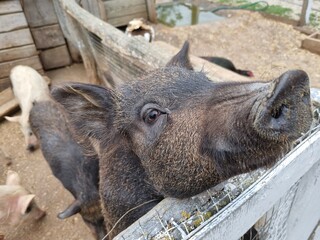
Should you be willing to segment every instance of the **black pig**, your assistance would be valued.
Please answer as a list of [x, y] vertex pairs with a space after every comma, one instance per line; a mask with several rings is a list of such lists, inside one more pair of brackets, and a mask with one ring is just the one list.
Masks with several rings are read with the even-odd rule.
[[[89, 227], [97, 239], [102, 239], [105, 234], [105, 226], [101, 206], [98, 188], [99, 180], [99, 165], [97, 155], [90, 152], [85, 152], [75, 140], [70, 127], [68, 123], [66, 114], [62, 106], [52, 100], [35, 102], [30, 114], [30, 121], [32, 130], [38, 138], [40, 142], [40, 148], [54, 175], [74, 197], [75, 201], [66, 209], [57, 215], [62, 220], [79, 212], [84, 221]], [[86, 150], [90, 148], [90, 141], [88, 141]]]
[[309, 80], [307, 74], [301, 70], [288, 71], [273, 81], [244, 83], [237, 82], [215, 83], [209, 80], [203, 72], [194, 72], [188, 58], [189, 46], [186, 42], [182, 49], [164, 68], [153, 71], [140, 79], [113, 90], [97, 86], [84, 84], [73, 84], [54, 89], [52, 93], [55, 99], [61, 103], [70, 115], [70, 120], [80, 136], [93, 138], [99, 143], [98, 148], [100, 163], [100, 194], [102, 201], [104, 215], [110, 239], [148, 211], [164, 197], [186, 198], [201, 192], [235, 175], [273, 164], [289, 150], [293, 141], [309, 129], [312, 120], [309, 91]]

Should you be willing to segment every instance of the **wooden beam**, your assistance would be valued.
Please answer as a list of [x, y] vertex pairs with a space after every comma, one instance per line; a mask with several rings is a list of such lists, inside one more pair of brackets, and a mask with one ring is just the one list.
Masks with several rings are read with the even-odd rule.
[[[10, 115], [10, 114], [18, 109], [18, 103], [16, 99], [14, 98], [10, 100], [5, 103], [6, 104], [0, 105], [0, 120], [3, 120], [4, 118], [4, 116]], [[1, 92], [0, 94], [1, 96]]]
[[29, 45], [1, 50], [0, 51], [0, 62], [2, 62], [20, 59], [21, 58], [25, 58], [37, 55], [38, 53], [34, 44], [30, 45]]
[[53, 25], [45, 26], [37, 28], [32, 28], [31, 31], [37, 49], [46, 49], [55, 47], [60, 46], [66, 44], [63, 34], [58, 23]]
[[[308, 183], [314, 185], [313, 191], [319, 185], [319, 181], [316, 185], [314, 179], [320, 178], [319, 174], [320, 156], [314, 153], [314, 149], [320, 149], [320, 131], [316, 131], [302, 143], [289, 153], [273, 167], [264, 174], [252, 185], [233, 201], [222, 210], [212, 217], [204, 224], [202, 224], [185, 238], [191, 240], [208, 239], [212, 240], [231, 239], [238, 239], [252, 226], [269, 210], [273, 207], [276, 202], [288, 193], [291, 188], [295, 184], [310, 171], [317, 172], [317, 175], [312, 174], [313, 178]], [[166, 198], [145, 215], [134, 223], [129, 227], [114, 238], [114, 240], [129, 239], [143, 239], [142, 231], [153, 236], [150, 232], [154, 233], [153, 228], [164, 230], [159, 220], [160, 216], [163, 222], [170, 221], [171, 218], [176, 219], [181, 218], [182, 211], [188, 212], [195, 207], [194, 199], [206, 199], [207, 191], [188, 199], [177, 200], [179, 199]], [[312, 217], [312, 223], [310, 227], [315, 227], [314, 221], [320, 214], [318, 210], [314, 217]], [[312, 202], [314, 209], [319, 209], [317, 197]], [[304, 191], [305, 183], [300, 186], [301, 195]], [[300, 206], [302, 213], [305, 207], [302, 203]], [[312, 194], [307, 198], [314, 196], [310, 191], [308, 194]], [[296, 239], [292, 235], [293, 238], [283, 238], [286, 239]], [[282, 231], [286, 234], [286, 228]], [[275, 235], [272, 239], [277, 239]], [[304, 237], [298, 239], [308, 239]], [[311, 205], [309, 209], [313, 209]]]
[[147, 12], [147, 8], [145, 0], [135, 0], [131, 1], [110, 1], [104, 2], [104, 5], [106, 10], [107, 22], [110, 19], [118, 17], [140, 13]]
[[23, 4], [24, 12], [25, 14], [30, 27], [38, 27], [58, 23], [58, 22], [53, 5], [52, 0], [23, 0]]
[[143, 12], [138, 12], [130, 15], [126, 15], [112, 18], [108, 19], [107, 22], [116, 27], [125, 26], [130, 22], [128, 21], [130, 21], [135, 18], [142, 18], [147, 19], [148, 17], [147, 12], [145, 11]]
[[309, 22], [310, 16], [313, 0], [303, 0], [303, 2], [301, 14], [299, 24], [299, 26], [303, 26], [308, 24]]
[[33, 44], [33, 39], [32, 37], [29, 29], [20, 29], [22, 30], [18, 30], [10, 32], [4, 33], [0, 33], [0, 50], [9, 48], [16, 47], [20, 46]]
[[[174, 53], [168, 51], [168, 49], [172, 48], [169, 44], [164, 44], [169, 48], [165, 48], [154, 43], [148, 43], [143, 38], [126, 36], [125, 34], [108, 23], [102, 21], [87, 12], [72, 1], [60, 0], [60, 2], [73, 19], [90, 32], [95, 33], [101, 41], [103, 48], [104, 59], [109, 66], [113, 79], [119, 79], [123, 81], [127, 81], [138, 77], [147, 72], [163, 66], [169, 61], [172, 56], [178, 52], [178, 49], [174, 48]], [[247, 81], [248, 79], [237, 74], [210, 63], [202, 59], [197, 62], [195, 68], [209, 73], [208, 76], [215, 81], [234, 81], [240, 81], [242, 80]], [[219, 74], [217, 78], [217, 73]]]
[[0, 1], [0, 15], [5, 14], [20, 12], [22, 12], [22, 8], [19, 0], [11, 0], [7, 1]]
[[148, 16], [148, 20], [154, 23], [158, 22], [157, 21], [157, 16], [156, 9], [155, 0], [146, 0], [147, 10]]
[[11, 69], [15, 66], [20, 65], [26, 65], [31, 67], [37, 70], [42, 69], [42, 66], [38, 56], [32, 56], [32, 57], [16, 60], [13, 61], [0, 63], [0, 78], [4, 78], [9, 76], [10, 74]]
[[0, 106], [4, 104], [13, 98], [14, 98], [14, 96], [11, 88], [9, 88], [11, 87], [7, 88], [3, 91], [0, 94]]
[[43, 65], [43, 68], [46, 70], [52, 69], [69, 65], [72, 63], [68, 50], [65, 44], [62, 46], [56, 47], [41, 51], [40, 56], [41, 61]]
[[82, 0], [81, 3], [82, 7], [95, 16], [103, 20], [106, 20], [106, 13], [103, 1], [101, 0]]
[[0, 15], [0, 32], [6, 32], [24, 28], [27, 28], [28, 26], [24, 13], [11, 13], [13, 14]]
[[302, 48], [303, 48], [310, 51], [311, 52], [315, 53], [320, 55], [320, 33], [317, 32], [309, 36], [303, 40], [302, 41]]

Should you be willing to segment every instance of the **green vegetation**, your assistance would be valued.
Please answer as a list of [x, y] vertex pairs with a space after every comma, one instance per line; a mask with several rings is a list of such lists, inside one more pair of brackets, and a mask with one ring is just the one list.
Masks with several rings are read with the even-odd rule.
[[313, 11], [310, 15], [310, 20], [309, 18], [310, 22], [310, 25], [319, 29], [320, 29], [320, 14], [318, 13], [319, 14], [315, 14]]
[[271, 14], [284, 17], [290, 17], [293, 12], [292, 9], [283, 7], [279, 5], [268, 5], [270, 6], [266, 7], [266, 2], [264, 1], [253, 3], [247, 0], [217, 0], [217, 2], [223, 4], [227, 5], [240, 7], [244, 5], [248, 5], [249, 6], [245, 6], [244, 9], [257, 11], [261, 11]]

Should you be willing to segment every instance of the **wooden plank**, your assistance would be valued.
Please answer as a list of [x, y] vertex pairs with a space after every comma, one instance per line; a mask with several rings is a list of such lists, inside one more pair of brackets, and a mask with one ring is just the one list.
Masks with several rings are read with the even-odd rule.
[[[96, 18], [80, 7], [72, 2], [65, 0], [59, 0], [68, 13], [70, 19], [76, 23], [74, 24], [79, 24], [89, 31], [94, 33], [99, 37], [96, 39], [97, 45], [103, 44], [104, 46], [102, 53], [105, 56], [104, 59], [111, 71], [112, 78], [117, 82], [119, 79], [124, 81], [128, 79], [132, 79], [156, 68], [163, 67], [171, 59], [173, 55], [177, 53], [178, 49], [164, 43], [166, 47], [157, 45], [155, 42], [149, 43], [142, 38], [128, 37], [121, 31], [115, 28], [110, 24], [102, 21]], [[196, 71], [201, 70], [207, 73], [207, 76], [214, 81], [243, 81], [248, 81], [248, 79], [202, 59], [195, 58], [199, 60], [193, 65]], [[90, 72], [90, 76], [94, 76], [94, 64], [99, 64], [99, 62], [95, 63], [86, 64], [87, 61], [83, 58], [87, 72]], [[92, 53], [87, 49], [86, 51], [82, 50], [81, 55]], [[80, 46], [86, 45], [83, 42]], [[217, 72], [221, 77], [216, 76]], [[173, 49], [172, 52], [167, 49]]]
[[[206, 73], [207, 77], [214, 81], [248, 81], [248, 78], [242, 76], [215, 64], [209, 62], [201, 58], [191, 55], [190, 56], [190, 60], [193, 66], [196, 71], [203, 71]], [[158, 46], [157, 47], [158, 49], [162, 49], [162, 58], [168, 59], [168, 60], [180, 50], [164, 42], [158, 41], [156, 41], [151, 44]], [[192, 44], [190, 47], [192, 48]]]
[[116, 27], [123, 26], [127, 25], [132, 19], [137, 18], [143, 18], [147, 19], [148, 15], [147, 16], [147, 12], [140, 12], [131, 15], [127, 15], [110, 19], [107, 20], [108, 23]]
[[53, 5], [52, 0], [24, 0], [23, 2], [24, 10], [26, 17], [30, 27], [38, 27], [58, 23], [57, 17], [55, 13]]
[[146, 0], [147, 10], [148, 16], [148, 20], [154, 23], [158, 22], [157, 21], [157, 15], [156, 11], [155, 0]]
[[[320, 149], [320, 130], [314, 133], [288, 154], [277, 164], [263, 175], [256, 182], [222, 210], [208, 220], [206, 224], [202, 224], [184, 239], [196, 240], [203, 239], [213, 240], [230, 239], [238, 239], [261, 217], [281, 198], [290, 190], [292, 186], [310, 171], [320, 164], [320, 156], [314, 153], [314, 149]], [[128, 239], [138, 239], [141, 235], [141, 229], [146, 230], [156, 226], [150, 221], [152, 215], [157, 216], [164, 216], [165, 211], [170, 211], [167, 206], [172, 205], [183, 211], [183, 205], [187, 206], [184, 210], [188, 212], [188, 204], [193, 198], [181, 200], [166, 198], [145, 215], [134, 223], [128, 228], [115, 237], [114, 240]], [[284, 238], [287, 239], [307, 239], [305, 238]], [[205, 191], [199, 195], [206, 195]], [[302, 206], [301, 212], [306, 205]], [[315, 202], [318, 198], [314, 198]]]
[[0, 1], [0, 15], [5, 14], [18, 12], [22, 12], [22, 8], [20, 2], [21, 1], [15, 0], [12, 0], [8, 1]]
[[28, 26], [24, 13], [11, 13], [13, 14], [0, 15], [0, 32], [6, 32], [24, 28], [27, 28]]
[[13, 60], [30, 57], [38, 54], [37, 51], [37, 50], [34, 44], [30, 45], [29, 45], [1, 50], [0, 51], [0, 62], [10, 61]]
[[65, 45], [45, 50], [40, 53], [40, 58], [44, 69], [47, 70], [60, 67], [66, 66], [71, 64], [72, 62], [67, 48], [66, 45]]
[[73, 44], [70, 40], [67, 39], [67, 45], [72, 61], [78, 63], [82, 62], [82, 59], [79, 49], [75, 46]]
[[18, 104], [17, 100], [14, 98], [4, 104], [0, 106], [0, 120], [3, 120], [4, 118], [4, 116], [10, 115], [12, 113], [17, 110], [19, 105]]
[[89, 12], [95, 16], [103, 20], [106, 20], [106, 13], [105, 8], [103, 2], [104, 1], [98, 0], [82, 0], [81, 2], [81, 6]]
[[315, 33], [306, 38], [302, 41], [302, 48], [309, 50], [311, 52], [318, 54], [320, 54], [320, 33]]
[[298, 190], [291, 208], [292, 208], [287, 223], [288, 223], [287, 234], [288, 234], [287, 239], [307, 239], [313, 231], [318, 223], [320, 219], [320, 206], [319, 202], [320, 196], [320, 181], [315, 181], [315, 179], [320, 179], [320, 162], [318, 162], [308, 173], [304, 175], [299, 183]]
[[241, 235], [256, 222], [256, 220], [272, 207], [276, 200], [280, 198], [302, 177], [311, 169], [317, 166], [320, 160], [320, 156], [314, 153], [314, 149], [319, 149], [320, 145], [320, 132], [318, 131], [309, 137], [301, 144], [288, 154], [286, 156], [283, 160], [261, 178], [259, 182], [255, 183], [253, 187], [241, 194], [237, 201], [236, 201], [225, 209], [222, 213], [217, 216], [212, 218], [208, 224], [199, 227], [196, 234], [195, 233], [189, 240], [204, 239], [210, 239], [214, 240], [219, 239], [236, 239]]
[[139, 3], [133, 5], [131, 1], [130, 4], [119, 4], [121, 3], [120, 1], [117, 5], [116, 3], [115, 5], [115, 1], [107, 2], [104, 3], [105, 5], [107, 21], [110, 19], [123, 16], [130, 15], [142, 12], [147, 12], [147, 7], [145, 2], [139, 0]]
[[11, 85], [10, 80], [7, 76], [6, 78], [1, 78], [0, 81], [0, 92], [10, 87]]
[[63, 34], [59, 25], [55, 24], [56, 25], [45, 26], [37, 28], [32, 28], [31, 30], [37, 49], [44, 49], [51, 48], [63, 45], [65, 44], [65, 40]]
[[0, 63], [0, 78], [4, 78], [9, 76], [10, 74], [11, 69], [15, 66], [20, 65], [26, 65], [31, 67], [37, 70], [41, 69], [42, 67], [41, 63], [38, 56], [34, 56], [32, 57], [26, 58], [8, 62]]
[[302, 8], [299, 22], [299, 26], [303, 26], [308, 24], [309, 22], [310, 16], [313, 0], [303, 0]]
[[0, 33], [0, 50], [3, 49], [21, 46], [26, 45], [33, 44], [33, 40], [29, 29], [20, 29], [22, 30], [18, 30], [6, 33]]
[[9, 88], [11, 87], [7, 88], [4, 90], [0, 92], [0, 106], [4, 104], [14, 98], [14, 96], [11, 88]]

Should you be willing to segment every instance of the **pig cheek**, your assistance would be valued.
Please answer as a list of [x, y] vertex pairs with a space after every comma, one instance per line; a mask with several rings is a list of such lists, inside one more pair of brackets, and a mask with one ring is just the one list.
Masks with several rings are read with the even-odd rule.
[[152, 125], [144, 124], [146, 123], [141, 123], [133, 129], [135, 129], [134, 133], [133, 130], [130, 135], [131, 135], [132, 142], [134, 151], [139, 158], [143, 160], [144, 159], [149, 159], [150, 157], [150, 153], [152, 153], [163, 133], [167, 124], [167, 114], [163, 114], [157, 121], [157, 122]]

